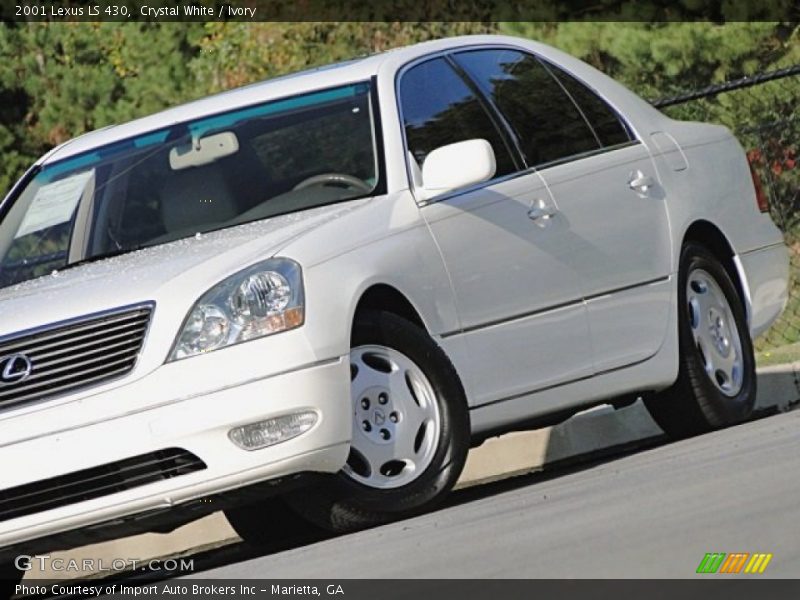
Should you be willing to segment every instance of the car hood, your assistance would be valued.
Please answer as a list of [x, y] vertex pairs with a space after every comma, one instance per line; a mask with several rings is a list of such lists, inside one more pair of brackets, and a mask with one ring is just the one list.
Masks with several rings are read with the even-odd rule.
[[364, 204], [361, 200], [313, 209], [228, 228], [64, 269], [45, 276], [0, 289], [0, 338], [21, 331], [102, 311], [145, 302], [152, 302], [185, 314], [202, 293], [221, 280], [249, 265], [272, 256], [289, 241]]

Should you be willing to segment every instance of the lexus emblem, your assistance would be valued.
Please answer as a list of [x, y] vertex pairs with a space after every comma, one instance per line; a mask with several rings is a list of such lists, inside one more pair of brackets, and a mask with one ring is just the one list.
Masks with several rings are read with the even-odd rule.
[[17, 353], [0, 358], [0, 384], [9, 385], [19, 383], [25, 380], [30, 376], [32, 369], [32, 364], [30, 359], [24, 354]]

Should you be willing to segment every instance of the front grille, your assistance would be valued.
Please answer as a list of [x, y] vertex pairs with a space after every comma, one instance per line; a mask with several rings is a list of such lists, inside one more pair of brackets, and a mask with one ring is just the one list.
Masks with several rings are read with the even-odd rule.
[[[148, 306], [141, 306], [96, 317], [78, 320], [68, 324], [0, 340], [0, 361], [6, 361], [0, 367], [7, 365], [11, 357], [24, 356], [30, 363], [30, 374], [24, 379], [13, 381], [14, 377], [0, 379], [0, 408], [6, 407], [63, 393], [99, 383], [124, 375], [133, 369], [147, 330], [152, 308]], [[24, 359], [15, 358], [13, 367], [25, 364]]]
[[206, 465], [198, 456], [177, 447], [162, 450], [35, 482], [0, 491], [0, 522], [132, 489], [140, 486], [206, 469]]

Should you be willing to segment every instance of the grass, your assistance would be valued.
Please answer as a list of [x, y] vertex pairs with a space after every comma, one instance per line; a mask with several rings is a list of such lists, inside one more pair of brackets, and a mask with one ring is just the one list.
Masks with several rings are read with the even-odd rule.
[[800, 343], [796, 343], [783, 346], [770, 348], [766, 350], [756, 352], [756, 362], [759, 367], [791, 363], [800, 361]]

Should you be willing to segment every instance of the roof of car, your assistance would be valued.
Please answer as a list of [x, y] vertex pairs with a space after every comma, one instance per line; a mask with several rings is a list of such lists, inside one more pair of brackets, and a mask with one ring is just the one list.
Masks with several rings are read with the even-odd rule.
[[42, 157], [39, 162], [45, 164], [61, 160], [109, 144], [182, 122], [299, 93], [345, 84], [349, 82], [365, 81], [377, 73], [381, 64], [390, 56], [406, 61], [435, 51], [468, 43], [473, 44], [500, 39], [502, 36], [463, 36], [417, 44], [285, 75], [209, 96], [122, 124], [110, 126], [87, 133], [66, 142]]
[[379, 67], [391, 56], [395, 62], [403, 63], [431, 52], [467, 44], [489, 43], [514, 39], [501, 36], [462, 36], [431, 41], [391, 50], [376, 54], [314, 68], [278, 77], [209, 96], [122, 124], [111, 126], [84, 134], [63, 144], [43, 157], [40, 162], [50, 163], [85, 152], [94, 148], [166, 127], [172, 124], [200, 118], [204, 116], [300, 93], [348, 83], [367, 80], [378, 73]]

